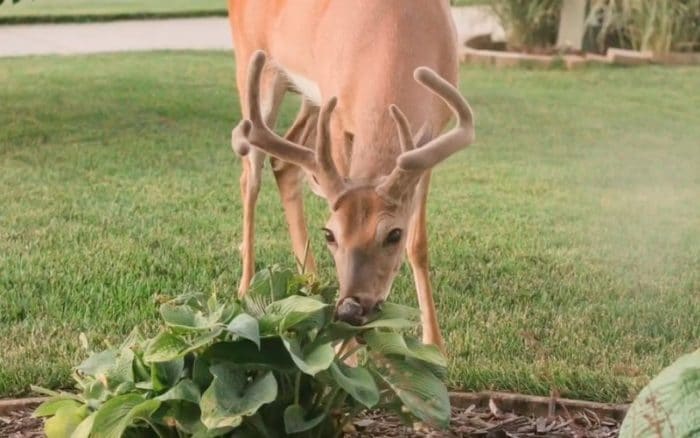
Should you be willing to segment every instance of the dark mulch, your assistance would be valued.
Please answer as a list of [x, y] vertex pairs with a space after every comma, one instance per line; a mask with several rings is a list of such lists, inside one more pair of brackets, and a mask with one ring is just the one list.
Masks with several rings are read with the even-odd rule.
[[[492, 403], [490, 408], [484, 409], [471, 406], [465, 409], [453, 407], [450, 431], [441, 431], [424, 428], [414, 429], [404, 426], [398, 418], [376, 411], [368, 412], [353, 422], [354, 430], [345, 434], [346, 438], [386, 437], [429, 438], [479, 437], [490, 438], [572, 437], [581, 438], [613, 438], [618, 436], [619, 422], [606, 418], [602, 418], [592, 412], [583, 411], [563, 416], [542, 417], [536, 418], [501, 412], [499, 408]], [[33, 409], [26, 409], [0, 416], [0, 438], [34, 438], [43, 437], [41, 420], [30, 417]]]
[[6, 414], [0, 415], [0, 437], [5, 438], [29, 438], [44, 437], [42, 420], [30, 417], [33, 409], [24, 409]]

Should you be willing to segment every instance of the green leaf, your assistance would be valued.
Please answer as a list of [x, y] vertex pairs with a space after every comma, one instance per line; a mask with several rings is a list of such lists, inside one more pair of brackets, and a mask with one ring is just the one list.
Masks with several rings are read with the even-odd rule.
[[138, 326], [132, 329], [132, 330], [122, 342], [119, 348], [120, 351], [127, 349], [131, 349], [140, 345], [145, 340], [143, 334]]
[[197, 330], [210, 329], [212, 324], [209, 318], [205, 316], [201, 310], [198, 310], [188, 305], [176, 305], [172, 303], [165, 303], [160, 306], [160, 314], [166, 324], [171, 327], [192, 330]]
[[58, 408], [53, 416], [45, 421], [44, 430], [47, 438], [63, 438], [70, 437], [73, 432], [88, 415], [88, 408], [84, 405], [73, 405], [65, 404]]
[[130, 392], [134, 390], [135, 386], [133, 382], [122, 382], [121, 384], [117, 385], [113, 392], [114, 395], [119, 395]]
[[371, 330], [364, 334], [363, 337], [371, 351], [384, 355], [398, 355], [415, 358], [441, 367], [446, 367], [447, 363], [446, 359], [435, 345], [425, 345], [414, 340], [409, 341], [410, 347], [402, 334], [394, 332], [387, 332], [375, 330]]
[[420, 320], [420, 313], [414, 308], [402, 305], [390, 303], [384, 303], [380, 311], [373, 315], [368, 322], [360, 326], [355, 326], [339, 321], [333, 322], [329, 327], [328, 332], [338, 337], [348, 338], [358, 333], [372, 329], [381, 328], [395, 330], [404, 330], [414, 328]]
[[146, 365], [143, 360], [143, 353], [138, 353], [140, 354], [136, 354], [133, 363], [134, 382], [142, 382], [146, 381], [150, 382], [151, 377], [149, 368]]
[[329, 342], [310, 346], [306, 351], [302, 351], [298, 340], [294, 338], [281, 338], [284, 344], [291, 356], [294, 362], [300, 370], [306, 374], [313, 376], [319, 372], [329, 368], [335, 357], [335, 353], [331, 342]]
[[312, 429], [320, 424], [327, 415], [323, 412], [311, 418], [307, 418], [308, 416], [304, 409], [301, 405], [295, 404], [287, 407], [284, 412], [284, 421], [286, 433], [290, 434], [303, 432]]
[[77, 370], [83, 374], [95, 377], [102, 375], [106, 375], [109, 370], [113, 367], [117, 360], [118, 353], [117, 350], [106, 350], [101, 352], [95, 353], [88, 357], [86, 360], [76, 367]]
[[210, 331], [201, 333], [188, 342], [180, 336], [170, 333], [165, 332], [161, 333], [148, 344], [144, 356], [144, 361], [153, 363], [164, 362], [180, 358], [191, 352], [206, 346], [214, 341], [223, 331], [224, 327], [216, 327]]
[[381, 305], [381, 309], [378, 313], [378, 317], [370, 322], [378, 322], [382, 320], [402, 319], [410, 321], [415, 324], [420, 323], [420, 314], [419, 310], [413, 307], [389, 302], [386, 302]]
[[331, 375], [338, 385], [356, 400], [368, 408], [374, 407], [379, 401], [380, 396], [378, 388], [374, 379], [368, 370], [360, 367], [353, 368], [339, 362], [333, 362], [330, 367], [330, 371]]
[[262, 405], [274, 401], [277, 396], [277, 383], [271, 371], [249, 382], [246, 372], [229, 364], [213, 365], [210, 369], [214, 377], [213, 384], [203, 393], [200, 404], [202, 415], [202, 421], [208, 429], [232, 428], [241, 424], [243, 417], [253, 415]]
[[165, 393], [156, 398], [161, 401], [176, 400], [181, 400], [188, 401], [195, 404], [198, 404], [200, 400], [200, 391], [196, 384], [191, 380], [187, 379], [183, 379]]
[[251, 316], [245, 313], [241, 313], [234, 318], [227, 327], [228, 331], [242, 338], [248, 339], [256, 344], [260, 349], [260, 337], [258, 321]]
[[440, 379], [435, 376], [429, 368], [425, 367], [423, 362], [394, 356], [383, 357], [376, 354], [372, 354], [373, 372], [388, 385], [400, 399], [408, 410], [420, 420], [443, 427], [448, 427], [450, 419], [450, 403], [447, 389]]
[[120, 438], [128, 427], [132, 425], [140, 419], [149, 419], [152, 414], [157, 410], [160, 405], [160, 401], [155, 399], [145, 400], [142, 396], [134, 394], [128, 394], [115, 397], [104, 403], [97, 412], [94, 420], [93, 427], [92, 438]]
[[130, 347], [124, 347], [119, 352], [116, 360], [112, 368], [108, 370], [106, 376], [111, 388], [116, 384], [127, 383], [134, 383], [134, 377], [133, 364], [135, 356]]
[[188, 434], [204, 436], [204, 434], [207, 430], [200, 418], [201, 414], [198, 403], [193, 403], [181, 400], [172, 400], [163, 401], [158, 411], [153, 416], [155, 422], [171, 427], [175, 427], [179, 430]]
[[202, 355], [200, 355], [195, 357], [195, 360], [193, 365], [192, 378], [193, 381], [197, 386], [200, 391], [200, 393], [208, 388], [212, 381], [213, 377], [209, 370], [210, 364], [211, 366], [210, 360]]
[[[277, 316], [282, 318], [279, 330], [283, 332], [310, 318], [317, 318], [322, 316], [322, 311], [329, 308], [329, 305], [314, 298], [294, 295], [282, 300], [271, 303], [266, 309], [266, 313], [272, 315]], [[319, 327], [323, 321], [319, 320]]]
[[106, 400], [110, 395], [109, 389], [105, 386], [103, 382], [99, 380], [94, 380], [88, 383], [84, 388], [83, 392], [85, 397], [89, 401], [95, 401], [102, 402]]
[[144, 360], [151, 363], [164, 362], [170, 361], [184, 355], [184, 353], [190, 346], [182, 337], [166, 332], [161, 333], [149, 343], [144, 354]]
[[211, 343], [224, 331], [224, 327], [216, 327], [209, 332], [203, 333], [192, 339], [191, 344], [188, 348], [183, 351], [183, 355], [199, 349], [206, 346]]
[[288, 285], [295, 276], [295, 272], [291, 270], [282, 268], [276, 265], [269, 268], [257, 272], [253, 278], [247, 296], [256, 297], [260, 297], [270, 301], [267, 302], [280, 300], [288, 296]]
[[700, 436], [700, 349], [692, 353], [683, 356], [666, 368], [645, 387], [638, 395], [629, 409], [620, 430], [620, 438], [644, 438], [673, 436], [690, 438]]
[[93, 412], [80, 423], [70, 436], [70, 438], [89, 438], [93, 428], [94, 422], [97, 412]]
[[56, 396], [44, 402], [38, 406], [31, 416], [36, 417], [44, 417], [56, 415], [56, 413], [60, 408], [67, 407], [78, 407], [82, 405], [73, 398], [65, 396]]
[[179, 358], [166, 362], [160, 362], [154, 363], [151, 367], [151, 381], [154, 390], [159, 391], [173, 387], [179, 380], [182, 375], [184, 368], [184, 359], [180, 356]]
[[261, 345], [260, 349], [250, 342], [245, 340], [220, 342], [213, 345], [202, 352], [201, 357], [206, 360], [212, 363], [228, 363], [237, 367], [251, 370], [273, 370], [285, 372], [293, 371], [295, 368], [295, 364], [283, 343], [279, 337], [261, 339]]

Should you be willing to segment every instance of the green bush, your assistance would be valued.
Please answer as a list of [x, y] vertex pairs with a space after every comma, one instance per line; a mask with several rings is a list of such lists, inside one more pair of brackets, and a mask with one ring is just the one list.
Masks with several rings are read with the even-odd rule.
[[509, 49], [527, 52], [549, 51], [556, 42], [562, 0], [491, 0], [490, 3], [494, 11], [500, 19], [505, 29]]
[[700, 49], [700, 0], [592, 0], [588, 21], [588, 25], [596, 35], [596, 44], [602, 52], [609, 46], [615, 46], [640, 50], [648, 50], [658, 53], [666, 53], [672, 51], [690, 51]]
[[[55, 393], [35, 411], [35, 416], [46, 417], [45, 430], [48, 438], [115, 437], [275, 437], [289, 435], [315, 437], [339, 436], [343, 425], [367, 407], [392, 410], [408, 421], [419, 420], [441, 426], [449, 424], [450, 408], [447, 390], [441, 380], [445, 373], [445, 359], [435, 347], [422, 345], [416, 338], [401, 332], [415, 327], [419, 317], [413, 308], [386, 303], [371, 321], [359, 328], [332, 320], [334, 291], [288, 270], [272, 268], [257, 273], [245, 300], [220, 303], [216, 298], [193, 294], [180, 296], [161, 305], [160, 312], [164, 325], [155, 337], [146, 339], [137, 328], [120, 346], [93, 353], [75, 369], [76, 393]], [[362, 341], [344, 354], [357, 353], [360, 366], [350, 367], [335, 352], [336, 346], [349, 345], [352, 338]]]

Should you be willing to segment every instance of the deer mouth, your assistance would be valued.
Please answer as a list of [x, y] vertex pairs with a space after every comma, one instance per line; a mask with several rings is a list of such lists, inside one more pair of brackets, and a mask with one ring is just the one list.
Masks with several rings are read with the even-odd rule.
[[378, 302], [368, 309], [365, 308], [356, 297], [347, 297], [340, 300], [336, 308], [335, 317], [338, 320], [354, 326], [360, 326], [365, 324], [368, 322], [380, 311], [382, 302]]

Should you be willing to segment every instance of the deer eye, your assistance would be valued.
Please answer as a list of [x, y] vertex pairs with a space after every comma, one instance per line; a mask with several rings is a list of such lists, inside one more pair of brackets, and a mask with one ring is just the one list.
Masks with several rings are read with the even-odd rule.
[[328, 244], [332, 244], [336, 243], [335, 237], [331, 230], [330, 230], [326, 228], [322, 228], [322, 231], [323, 229], [325, 239]]
[[385, 244], [388, 245], [394, 245], [400, 242], [402, 237], [402, 230], [398, 228], [395, 228], [390, 231], [385, 240]]

